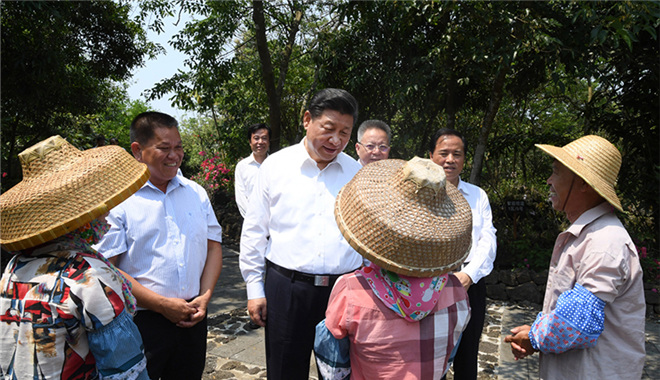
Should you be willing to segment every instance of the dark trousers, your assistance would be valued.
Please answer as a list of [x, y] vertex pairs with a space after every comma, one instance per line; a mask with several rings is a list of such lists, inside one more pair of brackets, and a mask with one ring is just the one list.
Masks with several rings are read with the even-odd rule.
[[468, 288], [468, 293], [471, 310], [471, 318], [463, 334], [453, 363], [454, 379], [459, 380], [476, 380], [477, 378], [479, 343], [483, 328], [485, 318], [486, 304], [486, 289], [485, 280], [483, 279]]
[[265, 290], [267, 301], [267, 317], [265, 331], [267, 370], [269, 380], [300, 380], [309, 378], [310, 360], [314, 341], [316, 324], [325, 318], [325, 312], [333, 283], [325, 287], [317, 287], [310, 283], [302, 281], [296, 281], [278, 272], [271, 267], [267, 267], [265, 283]]
[[137, 312], [134, 320], [141, 334], [144, 343], [148, 374], [151, 380], [164, 379], [162, 380], [201, 379], [205, 365], [207, 330], [207, 317], [191, 328], [180, 328], [168, 320], [161, 314], [147, 310]]

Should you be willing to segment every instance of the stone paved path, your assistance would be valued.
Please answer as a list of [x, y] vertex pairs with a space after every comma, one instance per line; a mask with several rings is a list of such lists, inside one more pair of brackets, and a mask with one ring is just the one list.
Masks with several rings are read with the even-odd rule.
[[[206, 370], [203, 379], [230, 379], [243, 380], [266, 379], [266, 373], [263, 334], [263, 329], [249, 329], [246, 308], [240, 308], [227, 313], [217, 315], [209, 319], [209, 333]], [[487, 316], [480, 346], [478, 380], [517, 380], [536, 379], [538, 372], [538, 355], [519, 361], [514, 361], [507, 344], [502, 343], [503, 336], [507, 334], [509, 329], [527, 321], [532, 321], [536, 314], [536, 308], [532, 306], [513, 305], [498, 301], [488, 300]], [[647, 357], [642, 380], [660, 379], [660, 321], [648, 319], [647, 324]], [[451, 369], [446, 379], [454, 380]], [[314, 367], [309, 379], [316, 379]]]
[[[240, 308], [228, 313], [220, 314], [209, 319], [209, 335], [207, 352], [207, 364], [204, 379], [227, 379], [248, 380], [266, 378], [266, 369], [262, 364], [265, 360], [263, 349], [263, 329], [253, 330], [249, 328], [246, 308]], [[488, 313], [480, 347], [479, 365], [480, 369], [479, 380], [498, 379], [496, 372], [499, 358], [499, 344], [501, 332], [501, 320], [505, 305], [491, 301], [488, 306]], [[450, 371], [447, 378], [451, 380], [453, 376]], [[316, 379], [316, 376], [310, 375], [310, 379]]]
[[[223, 246], [224, 269], [214, 292], [213, 300], [209, 306], [209, 328], [206, 369], [203, 380], [220, 379], [251, 380], [266, 378], [264, 343], [264, 329], [250, 329], [246, 310], [245, 287], [238, 269], [238, 254], [234, 249]], [[503, 343], [503, 338], [514, 326], [532, 323], [541, 305], [520, 305], [488, 299], [486, 320], [480, 346], [479, 363], [480, 372], [478, 380], [525, 380], [538, 378], [538, 354], [520, 361], [514, 361], [508, 344]], [[642, 380], [660, 379], [660, 321], [657, 317], [653, 319], [647, 319], [646, 330], [646, 361]], [[313, 366], [310, 372], [310, 379], [316, 380], [316, 370]], [[446, 378], [453, 380], [451, 370]]]

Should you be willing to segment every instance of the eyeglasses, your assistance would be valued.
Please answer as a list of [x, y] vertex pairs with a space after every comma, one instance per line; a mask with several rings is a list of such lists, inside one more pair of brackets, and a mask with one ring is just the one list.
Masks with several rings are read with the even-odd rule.
[[358, 145], [359, 144], [366, 148], [370, 152], [375, 150], [376, 149], [380, 150], [380, 152], [385, 153], [386, 153], [390, 150], [390, 146], [386, 145], [365, 144], [364, 144], [358, 141]]

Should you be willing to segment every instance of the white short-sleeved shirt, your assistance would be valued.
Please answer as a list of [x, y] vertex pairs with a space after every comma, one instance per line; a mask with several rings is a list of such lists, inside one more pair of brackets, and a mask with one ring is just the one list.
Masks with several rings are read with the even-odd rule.
[[162, 296], [190, 299], [199, 295], [200, 281], [205, 264], [208, 248], [208, 240], [222, 242], [222, 231], [210, 203], [207, 193], [200, 185], [177, 174], [169, 183], [165, 194], [149, 182], [137, 192], [116, 207], [111, 210], [107, 220], [111, 227], [95, 248], [100, 253], [108, 258], [120, 255], [117, 266], [133, 277], [142, 285]]

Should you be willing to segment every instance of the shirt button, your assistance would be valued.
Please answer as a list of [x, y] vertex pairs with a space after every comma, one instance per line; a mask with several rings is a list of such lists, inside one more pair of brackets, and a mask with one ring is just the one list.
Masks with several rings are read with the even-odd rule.
[[181, 267], [185, 266], [181, 263], [180, 265], [179, 263], [180, 267]]

